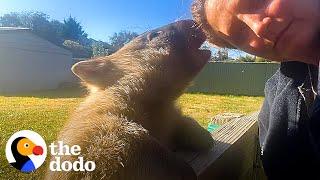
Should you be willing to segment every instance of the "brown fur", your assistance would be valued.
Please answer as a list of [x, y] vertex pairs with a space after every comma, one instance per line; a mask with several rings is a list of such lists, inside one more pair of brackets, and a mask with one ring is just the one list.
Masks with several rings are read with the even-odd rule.
[[[184, 117], [175, 105], [175, 100], [181, 95], [188, 84], [201, 69], [209, 58], [209, 53], [198, 49], [204, 40], [203, 35], [195, 27], [193, 21], [181, 21], [141, 35], [113, 55], [82, 62], [75, 65], [73, 70], [85, 83], [91, 89], [91, 93], [75, 112], [68, 123], [60, 133], [58, 139], [69, 145], [80, 145], [82, 149], [82, 156], [87, 160], [95, 161], [97, 166], [95, 171], [86, 173], [67, 172], [61, 173], [48, 171], [46, 179], [158, 179], [196, 179], [195, 174], [190, 166], [177, 157], [173, 152], [178, 150], [191, 151], [199, 151], [206, 150], [212, 147], [212, 140], [210, 134], [189, 117]], [[74, 161], [74, 157], [63, 157], [61, 159]]]

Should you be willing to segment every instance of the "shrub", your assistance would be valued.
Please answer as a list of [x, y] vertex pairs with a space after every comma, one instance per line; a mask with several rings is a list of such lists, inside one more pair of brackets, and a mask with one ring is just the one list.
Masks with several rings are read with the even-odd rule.
[[91, 47], [88, 47], [84, 46], [77, 42], [69, 40], [65, 40], [63, 44], [64, 47], [72, 52], [74, 58], [88, 58], [92, 57], [92, 51]]

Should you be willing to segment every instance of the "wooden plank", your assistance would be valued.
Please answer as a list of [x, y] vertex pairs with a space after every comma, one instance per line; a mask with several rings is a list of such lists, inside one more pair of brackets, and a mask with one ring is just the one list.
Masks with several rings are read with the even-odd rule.
[[200, 154], [190, 154], [184, 156], [195, 170], [199, 179], [221, 179], [225, 180], [232, 179], [256, 179], [256, 166], [258, 159], [257, 160], [258, 146], [258, 127], [257, 122], [258, 116], [258, 112], [248, 116], [234, 119], [224, 125], [212, 134], [215, 144], [214, 148], [208, 152]]

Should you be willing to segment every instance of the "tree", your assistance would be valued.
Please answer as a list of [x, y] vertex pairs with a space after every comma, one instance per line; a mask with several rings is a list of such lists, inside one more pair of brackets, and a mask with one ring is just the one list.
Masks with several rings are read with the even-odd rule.
[[236, 59], [236, 61], [243, 62], [255, 62], [255, 58], [256, 60], [255, 56], [247, 55], [245, 56], [241, 56]]
[[47, 14], [40, 12], [24, 12], [22, 13], [11, 13], [5, 14], [0, 17], [0, 26], [15, 27], [21, 27], [30, 28], [33, 33], [59, 46], [67, 49], [72, 51], [74, 57], [81, 57], [102, 56], [109, 55], [113, 53], [119, 49], [138, 35], [137, 33], [128, 31], [121, 31], [117, 33], [110, 37], [110, 44], [101, 41], [97, 41], [93, 39], [89, 39], [83, 28], [79, 22], [73, 17], [71, 15], [62, 22], [55, 20], [50, 20], [50, 18]]
[[84, 46], [80, 44], [77, 42], [76, 42], [69, 40], [65, 40], [63, 44], [64, 47], [72, 52], [74, 58], [88, 58], [92, 57], [92, 49], [89, 47]]
[[113, 46], [114, 50], [117, 50], [124, 46], [125, 44], [129, 42], [133, 39], [139, 35], [136, 32], [126, 31], [123, 30], [117, 33], [114, 33], [110, 38], [110, 44]]
[[92, 43], [92, 47], [93, 55], [94, 57], [99, 56], [104, 56], [109, 55], [115, 52], [113, 49], [113, 47], [109, 44], [105, 42], [100, 41], [96, 41]]
[[24, 25], [19, 14], [20, 13], [8, 13], [10, 14], [5, 14], [1, 17], [0, 18], [0, 25], [3, 27], [23, 27]]
[[228, 49], [226, 48], [219, 48], [218, 50], [213, 57], [212, 56], [213, 61], [227, 61], [229, 58], [228, 53]]
[[55, 21], [54, 20], [53, 25], [49, 20], [49, 16], [43, 13], [39, 12], [29, 12], [31, 13], [27, 13], [21, 17], [22, 20], [26, 27], [31, 28], [34, 33], [43, 38], [48, 40], [49, 41], [54, 43], [55, 44], [60, 45], [63, 41], [61, 34], [57, 34], [58, 27], [55, 27], [56, 24], [57, 26], [57, 22]]
[[61, 45], [64, 41], [63, 34], [63, 30], [64, 24], [57, 20], [53, 20], [49, 23], [51, 23], [52, 31], [53, 31], [53, 35], [57, 38], [58, 42], [57, 45], [61, 46]]
[[73, 17], [69, 16], [68, 18], [64, 20], [64, 23], [62, 31], [63, 38], [67, 40], [71, 40], [77, 42], [81, 42], [79, 41], [83, 39], [87, 39], [87, 35], [84, 31], [83, 28], [79, 22]]
[[26, 12], [22, 13], [11, 13], [3, 15], [0, 19], [0, 24], [1, 26], [14, 27], [21, 27], [30, 28], [32, 32], [41, 37], [57, 45], [61, 45], [63, 41], [62, 35], [58, 33], [58, 32], [61, 27], [61, 23], [57, 21], [49, 21], [49, 16], [43, 13], [39, 12]]
[[255, 61], [256, 62], [271, 62], [271, 61], [265, 58], [259, 57], [257, 57]]

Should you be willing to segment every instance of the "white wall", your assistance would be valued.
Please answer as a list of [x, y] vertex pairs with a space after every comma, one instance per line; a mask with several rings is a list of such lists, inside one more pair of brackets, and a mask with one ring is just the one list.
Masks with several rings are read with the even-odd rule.
[[38, 37], [27, 31], [0, 31], [0, 92], [21, 92], [41, 90], [54, 89], [58, 87], [61, 83], [73, 81], [73, 76], [70, 69], [73, 63], [72, 56], [70, 52], [54, 45], [49, 42]]

